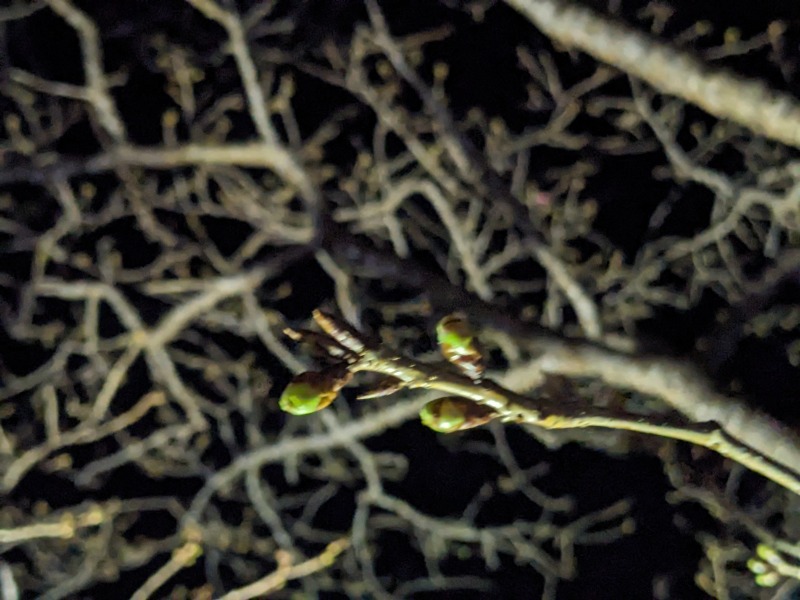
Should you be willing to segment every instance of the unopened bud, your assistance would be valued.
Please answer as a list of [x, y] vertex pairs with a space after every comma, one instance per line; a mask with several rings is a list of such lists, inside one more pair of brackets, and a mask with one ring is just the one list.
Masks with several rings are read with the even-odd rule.
[[320, 410], [328, 406], [332, 403], [340, 389], [353, 377], [344, 367], [338, 365], [321, 372], [304, 372], [294, 377], [282, 394], [279, 401], [279, 406], [283, 411], [296, 415], [306, 415]]
[[420, 412], [420, 417], [423, 424], [436, 431], [443, 433], [449, 433], [473, 428], [487, 423], [498, 415], [490, 408], [460, 397], [453, 396], [440, 398], [427, 403]]
[[437, 341], [444, 357], [450, 362], [458, 367], [466, 374], [474, 379], [480, 378], [484, 371], [483, 357], [471, 328], [464, 317], [456, 314], [450, 314], [438, 322], [436, 329]]

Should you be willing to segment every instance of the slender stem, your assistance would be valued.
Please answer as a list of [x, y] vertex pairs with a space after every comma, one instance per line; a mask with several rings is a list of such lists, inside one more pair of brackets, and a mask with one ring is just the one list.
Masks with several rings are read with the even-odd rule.
[[726, 432], [715, 422], [684, 424], [664, 420], [660, 422], [637, 415], [621, 415], [610, 412], [603, 408], [575, 402], [559, 403], [547, 398], [533, 398], [517, 394], [488, 379], [473, 380], [448, 368], [417, 362], [398, 356], [384, 356], [376, 351], [366, 349], [350, 367], [351, 372], [370, 371], [397, 378], [410, 388], [431, 389], [462, 397], [492, 408], [502, 420], [528, 424], [550, 429], [563, 429], [597, 427], [631, 431], [687, 442], [710, 449], [762, 475], [800, 496], [800, 473], [783, 466], [744, 444]]
[[683, 441], [708, 448], [725, 457], [729, 458], [777, 483], [800, 496], [800, 475], [754, 450], [733, 437], [713, 422], [680, 425], [666, 422], [658, 423], [642, 417], [630, 418], [588, 414], [579, 416], [559, 415], [551, 415], [536, 424], [549, 429], [598, 427], [630, 431]]

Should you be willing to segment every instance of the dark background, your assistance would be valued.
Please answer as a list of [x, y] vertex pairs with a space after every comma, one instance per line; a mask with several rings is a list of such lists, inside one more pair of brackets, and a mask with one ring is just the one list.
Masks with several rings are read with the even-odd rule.
[[[627, 456], [612, 456], [571, 443], [556, 451], [546, 451], [535, 439], [510, 426], [508, 440], [523, 467], [546, 461], [550, 468], [537, 484], [552, 495], [573, 494], [578, 515], [630, 497], [637, 531], [611, 544], [580, 548], [577, 580], [559, 584], [559, 599], [651, 598], [655, 579], [667, 580], [670, 598], [706, 598], [692, 581], [703, 552], [695, 539], [697, 533], [719, 534], [719, 524], [695, 504], [672, 505], [664, 498], [671, 487], [650, 448]], [[708, 290], [689, 311], [662, 309], [638, 325], [642, 346], [700, 363], [723, 391], [735, 380], [741, 392], [783, 421], [798, 423], [800, 376], [782, 351], [792, 332], [779, 332], [765, 339], [749, 335], [742, 326], [765, 306], [796, 304], [800, 298], [800, 280], [795, 275], [739, 307]], [[431, 44], [420, 71], [426, 74], [436, 59], [451, 66], [447, 87], [450, 110], [460, 118], [473, 107], [503, 118], [510, 128], [519, 130], [538, 117], [523, 109], [525, 76], [517, 67], [515, 47], [550, 48], [550, 43], [519, 15], [500, 3], [492, 4], [479, 24], [452, 2], [380, 2], [393, 32], [400, 35], [450, 22], [455, 32], [445, 41]], [[162, 35], [206, 53], [217, 52], [221, 31], [181, 2], [105, 1], [77, 3], [95, 20], [102, 34], [107, 72], [124, 69], [127, 81], [113, 92], [133, 142], [144, 145], [161, 142], [160, 118], [170, 101], [147, 45], [148, 36]], [[689, 49], [700, 54], [721, 42], [726, 28], [739, 28], [743, 39], [761, 33], [777, 18], [788, 24], [781, 70], [767, 49], [716, 61], [723, 67], [769, 82], [774, 88], [800, 95], [800, 5], [794, 2], [685, 2], [669, 2], [674, 13], [661, 35], [666, 41], [701, 20], [711, 22], [714, 32]], [[412, 423], [369, 442], [370, 449], [401, 448], [409, 461], [408, 475], [397, 484], [408, 501], [431, 515], [456, 515], [486, 480], [497, 476], [498, 464], [459, 448], [459, 442], [442, 443], [435, 434]], [[584, 193], [599, 202], [595, 229], [621, 249], [629, 261], [649, 238], [648, 222], [654, 210], [675, 187], [675, 181], [654, 179], [652, 170], [666, 161], [660, 150], [629, 156], [612, 156], [588, 147], [580, 156], [599, 168]], [[111, 497], [172, 496], [186, 504], [202, 484], [202, 477], [152, 479], [128, 464], [105, 479], [98, 489], [81, 489], [67, 478], [33, 470], [1, 505], [25, 508], [43, 500], [54, 509]], [[0, 55], [0, 74], [13, 65], [55, 80], [81, 84], [84, 72], [74, 34], [61, 20], [46, 9], [27, 19], [3, 24]], [[279, 2], [274, 14], [292, 15], [298, 26], [280, 40], [282, 50], [300, 60], [329, 38], [347, 40], [366, 17], [360, 1]], [[292, 323], [305, 323], [312, 308], [332, 302], [333, 285], [311, 258], [284, 275], [294, 291], [291, 297], [272, 303]], [[298, 70], [294, 106], [302, 134], [311, 133], [325, 119], [354, 100], [348, 93]], [[124, 219], [66, 242], [72, 251], [96, 252], [99, 238], [111, 238], [128, 268], [150, 263], [160, 250], [144, 241], [131, 219]], [[449, 598], [533, 598], [541, 594], [540, 579], [532, 570], [505, 559], [497, 570], [488, 574], [492, 592], [447, 592]], [[6, 183], [1, 190], [15, 198], [11, 216], [34, 233], [50, 228], [58, 211], [54, 201], [37, 184]], [[33, 260], [32, 252], [0, 236], [0, 271], [5, 277], [0, 293], [6, 317], [14, 315]], [[707, 225], [712, 197], [708, 191], [686, 183], [674, 215], [659, 233], [687, 234]], [[425, 566], [406, 536], [387, 536], [375, 565], [400, 582], [424, 575]], [[51, 351], [43, 345], [16, 340], [11, 331], [0, 329], [0, 373], [24, 374], [39, 366]], [[348, 121], [347, 133], [329, 147], [326, 158], [342, 167], [352, 163], [356, 146], [369, 136], [375, 120], [366, 110]], [[102, 150], [88, 122], [80, 119], [50, 150], [76, 163]], [[81, 597], [128, 597], [155, 568], [150, 564], [124, 574], [120, 581], [91, 587]], [[324, 529], [347, 529], [354, 499], [352, 489], [321, 512], [315, 525]], [[247, 224], [208, 221], [211, 237], [221, 249], [247, 233]], [[513, 493], [496, 499], [484, 519], [512, 523], [521, 503]], [[559, 55], [562, 77], [578, 81], [588, 74], [592, 60]], [[219, 96], [237, 89], [240, 81], [228, 63], [209, 76]], [[624, 1], [612, 5], [617, 17], [643, 29], [641, 10], [649, 3]], [[129, 297], [152, 324], [164, 313], [164, 308], [128, 289]], [[134, 397], [148, 388], [147, 370], [139, 363], [133, 368], [125, 394]], [[451, 557], [442, 564], [450, 573], [483, 574], [481, 560], [457, 561]], [[211, 469], [227, 464], [231, 458], [221, 443], [213, 442], [204, 458]], [[539, 162], [542, 171], [575, 160], [574, 153], [553, 149]], [[249, 120], [235, 120], [230, 139], [247, 140], [254, 135]], [[98, 444], [73, 450], [77, 465], [108, 450]], [[28, 168], [28, 157], [5, 153], [3, 171]], [[740, 167], [734, 155], [717, 157], [714, 168], [734, 174]], [[69, 323], [73, 318], [67, 306], [54, 301], [49, 314]], [[177, 578], [188, 585], [204, 578], [200, 563]], [[478, 431], [460, 435], [462, 442], [492, 442], [488, 432]], [[178, 216], [164, 214], [162, 222], [191, 237]], [[288, 381], [289, 373], [273, 362], [276, 391]], [[602, 123], [578, 119], [577, 126], [602, 136]], [[438, 268], [432, 257], [421, 251], [411, 258], [426, 268]], [[116, 185], [111, 175], [91, 176], [98, 188]], [[19, 397], [15, 423], [32, 418]], [[264, 427], [281, 428], [282, 415], [265, 417]], [[170, 525], [156, 522], [137, 534], [147, 535]], [[731, 317], [721, 328], [714, 318], [724, 308]], [[711, 122], [711, 118], [688, 106], [692, 119]], [[521, 311], [514, 299], [503, 299], [505, 311]], [[19, 550], [11, 550], [6, 561], [27, 560]], [[607, 14], [610, 5], [598, 0], [589, 4]], [[104, 315], [109, 336], [116, 326], [111, 315]], [[422, 351], [433, 347], [430, 338], [417, 342]], [[440, 593], [419, 594], [413, 598], [445, 597]], [[203, 331], [224, 346], [224, 336]], [[79, 276], [65, 269], [58, 274], [66, 279]], [[627, 84], [619, 79], [609, 85], [623, 89]], [[229, 517], [235, 522], [239, 507], [232, 507]], [[697, 339], [712, 340], [698, 351]]]

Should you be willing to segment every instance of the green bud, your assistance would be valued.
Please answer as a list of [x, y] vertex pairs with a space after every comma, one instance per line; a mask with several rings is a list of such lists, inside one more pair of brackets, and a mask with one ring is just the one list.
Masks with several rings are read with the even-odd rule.
[[440, 433], [449, 433], [464, 430], [482, 425], [495, 418], [496, 414], [492, 409], [461, 397], [453, 397], [440, 398], [427, 403], [420, 412], [421, 421], [426, 426]]
[[443, 398], [427, 403], [420, 412], [420, 417], [423, 424], [428, 427], [439, 432], [446, 433], [457, 431], [465, 421], [465, 415], [458, 405], [446, 398]]
[[771, 571], [766, 573], [760, 574], [755, 577], [755, 582], [758, 586], [763, 587], [773, 587], [777, 585], [782, 577], [775, 571]]
[[770, 570], [767, 564], [755, 558], [751, 558], [746, 563], [749, 570], [754, 574], [762, 574], [767, 572]]
[[321, 372], [305, 372], [295, 376], [283, 392], [279, 401], [279, 406], [283, 411], [296, 415], [307, 415], [318, 411], [328, 406], [332, 403], [340, 389], [351, 379], [352, 375], [343, 367], [338, 365]]
[[464, 319], [455, 315], [450, 315], [440, 320], [436, 327], [437, 340], [440, 345], [446, 345], [450, 347], [453, 352], [469, 353], [473, 345], [473, 335]]
[[465, 318], [457, 314], [451, 314], [440, 320], [436, 327], [437, 340], [441, 351], [445, 358], [458, 367], [466, 374], [474, 379], [480, 378], [484, 370], [482, 354], [471, 330]]
[[782, 561], [778, 553], [771, 547], [763, 543], [759, 543], [756, 548], [756, 553], [758, 557], [770, 564], [775, 565], [780, 564]]
[[303, 415], [310, 414], [328, 406], [334, 400], [336, 393], [322, 391], [310, 384], [299, 382], [292, 382], [287, 387], [282, 394], [279, 401], [279, 405], [282, 410], [291, 414], [298, 415]]

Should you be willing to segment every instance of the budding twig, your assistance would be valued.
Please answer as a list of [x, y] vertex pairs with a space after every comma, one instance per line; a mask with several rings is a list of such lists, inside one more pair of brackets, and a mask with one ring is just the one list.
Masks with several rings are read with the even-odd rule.
[[[443, 335], [443, 327], [453, 322], [453, 316], [442, 319], [437, 330], [440, 343], [452, 365], [427, 364], [395, 354], [368, 344], [363, 335], [336, 317], [317, 310], [313, 314], [314, 319], [332, 341], [328, 344], [320, 343], [321, 335], [313, 332], [292, 331], [293, 340], [306, 338], [322, 349], [346, 347], [351, 353], [342, 367], [352, 374], [363, 371], [382, 374], [396, 381], [396, 389], [411, 388], [435, 390], [459, 399], [470, 401], [489, 410], [478, 411], [478, 418], [471, 421], [464, 403], [449, 399], [443, 409], [440, 403], [422, 410], [426, 425], [440, 416], [447, 423], [430, 426], [442, 432], [455, 431], [487, 422], [496, 418], [506, 422], [522, 423], [549, 429], [566, 429], [596, 427], [629, 431], [687, 442], [710, 449], [764, 476], [800, 496], [800, 473], [778, 463], [731, 436], [715, 422], [697, 423], [684, 423], [669, 419], [615, 412], [583, 401], [561, 402], [543, 395], [539, 397], [523, 396], [505, 388], [490, 379], [482, 379], [471, 362], [462, 363], [466, 350], [452, 350], [459, 340], [455, 334]], [[460, 320], [458, 334], [475, 355], [470, 357], [472, 362], [479, 360], [471, 335]], [[324, 400], [341, 388], [344, 380], [340, 378], [330, 378], [330, 387], [319, 391]], [[331, 358], [341, 361], [341, 352], [331, 352]], [[290, 385], [280, 403], [285, 407]], [[320, 409], [330, 402], [318, 402]], [[304, 410], [296, 414], [304, 414], [314, 411]], [[465, 421], [457, 422], [456, 416], [462, 417]], [[374, 393], [361, 397], [377, 397]]]

